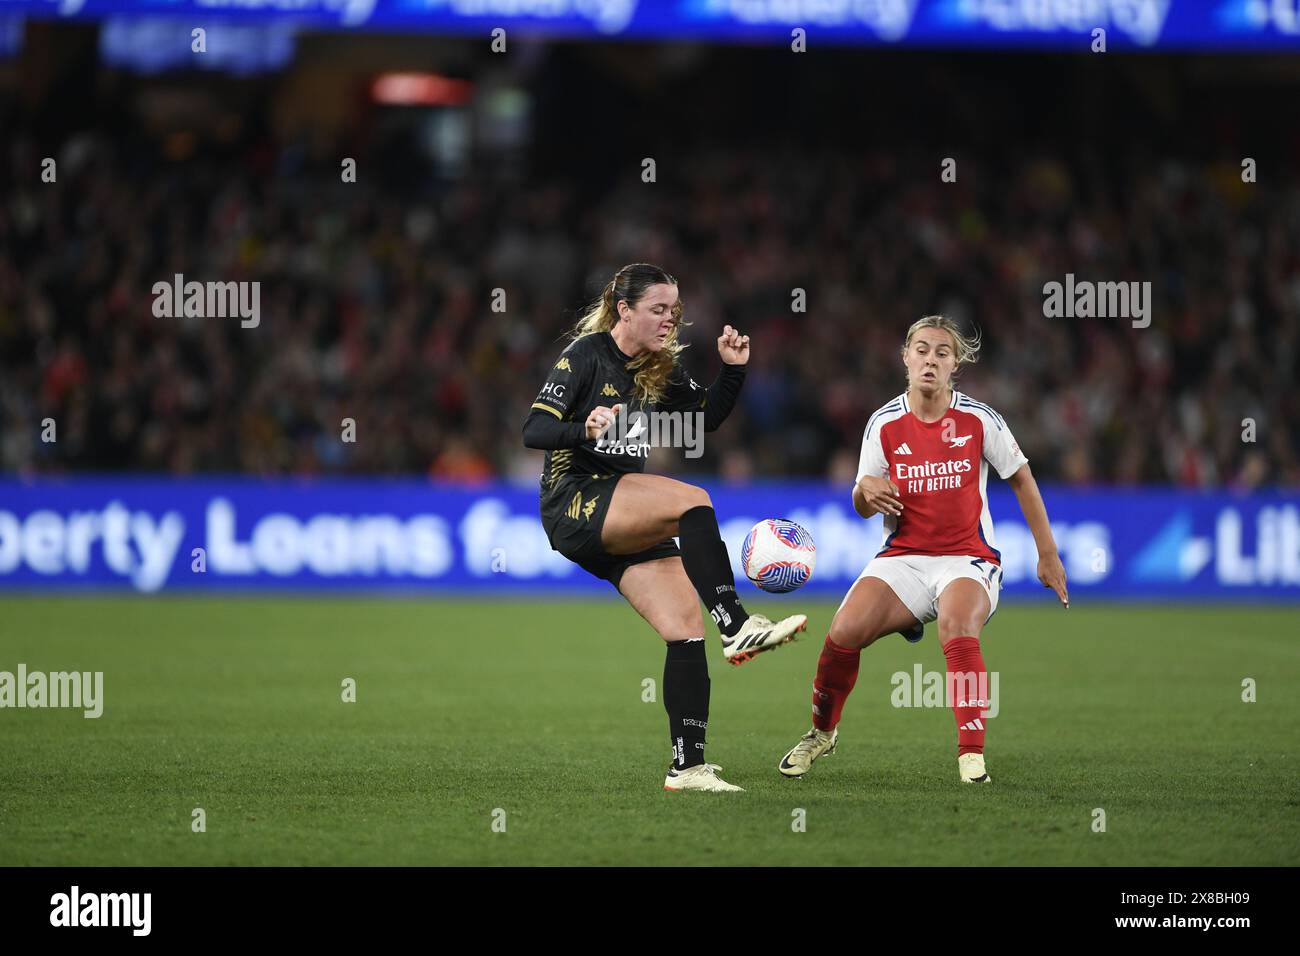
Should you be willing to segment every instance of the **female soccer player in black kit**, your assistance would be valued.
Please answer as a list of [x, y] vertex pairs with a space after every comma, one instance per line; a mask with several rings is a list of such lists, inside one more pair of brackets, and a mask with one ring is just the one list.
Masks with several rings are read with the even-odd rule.
[[595, 576], [610, 581], [668, 644], [662, 692], [669, 720], [673, 759], [664, 785], [667, 790], [740, 791], [717, 776], [718, 767], [704, 760], [710, 689], [700, 599], [721, 631], [726, 660], [736, 665], [787, 642], [806, 627], [807, 617], [799, 614], [776, 622], [746, 612], [739, 601], [728, 555], [709, 496], [703, 489], [663, 476], [644, 474], [649, 437], [660, 432], [654, 413], [702, 413], [705, 432], [716, 430], [732, 409], [743, 384], [750, 340], [728, 325], [716, 342], [724, 365], [718, 380], [704, 390], [681, 369], [678, 360], [682, 307], [676, 280], [656, 265], [634, 264], [621, 268], [575, 327], [573, 340], [552, 369], [522, 429], [525, 446], [547, 450], [541, 482], [541, 520], [553, 548]]

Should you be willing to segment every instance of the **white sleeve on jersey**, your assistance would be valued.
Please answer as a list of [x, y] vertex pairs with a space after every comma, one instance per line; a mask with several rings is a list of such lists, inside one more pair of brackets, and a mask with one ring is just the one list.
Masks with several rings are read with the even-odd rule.
[[968, 408], [980, 417], [984, 425], [983, 456], [993, 467], [1001, 479], [1007, 479], [1028, 462], [1006, 423], [993, 409]]
[[883, 447], [881, 441], [882, 423], [878, 421], [869, 422], [867, 429], [864, 432], [857, 477], [854, 483], [854, 488], [864, 476], [887, 477], [889, 473], [889, 467], [884, 455]]

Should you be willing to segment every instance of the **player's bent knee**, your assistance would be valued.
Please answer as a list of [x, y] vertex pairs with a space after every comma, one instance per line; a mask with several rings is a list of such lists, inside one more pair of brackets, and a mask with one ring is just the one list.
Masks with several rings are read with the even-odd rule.
[[685, 640], [704, 638], [705, 634], [702, 613], [694, 594], [689, 595], [690, 604], [684, 598], [679, 606], [662, 608], [660, 612], [647, 619], [665, 642], [671, 643]]
[[939, 639], [942, 644], [958, 637], [969, 636], [978, 638], [982, 629], [982, 620], [975, 617], [966, 617], [953, 620], [941, 621], [939, 628]]
[[860, 649], [872, 643], [875, 639], [867, 628], [843, 623], [837, 617], [832, 623], [828, 636], [831, 642], [837, 646], [852, 649]]
[[682, 503], [682, 513], [696, 507], [712, 507], [711, 497], [705, 489], [694, 486], [688, 486], [688, 490], [684, 495], [684, 500]]
[[683, 612], [681, 623], [691, 637], [705, 637], [703, 618], [699, 603], [693, 601], [690, 609]]
[[664, 641], [670, 643], [700, 638], [704, 637], [704, 632], [702, 618], [698, 614], [694, 620], [684, 619], [662, 627], [659, 632]]

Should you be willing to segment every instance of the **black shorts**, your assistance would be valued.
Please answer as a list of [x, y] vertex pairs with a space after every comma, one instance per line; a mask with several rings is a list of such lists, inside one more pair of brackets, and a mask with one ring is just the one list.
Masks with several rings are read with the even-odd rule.
[[553, 490], [544, 495], [541, 502], [542, 523], [552, 548], [596, 577], [607, 580], [617, 588], [626, 569], [634, 565], [681, 554], [673, 538], [669, 538], [637, 553], [617, 555], [606, 552], [601, 541], [602, 528], [615, 487], [622, 475], [595, 476], [569, 476]]

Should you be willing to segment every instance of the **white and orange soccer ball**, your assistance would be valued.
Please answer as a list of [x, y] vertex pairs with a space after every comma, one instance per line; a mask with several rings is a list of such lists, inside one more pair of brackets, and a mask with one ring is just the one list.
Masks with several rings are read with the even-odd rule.
[[811, 534], [802, 526], [786, 519], [766, 519], [755, 524], [744, 541], [741, 554], [742, 566], [749, 580], [762, 590], [777, 593], [791, 592], [802, 586], [810, 579], [816, 564], [816, 548]]

